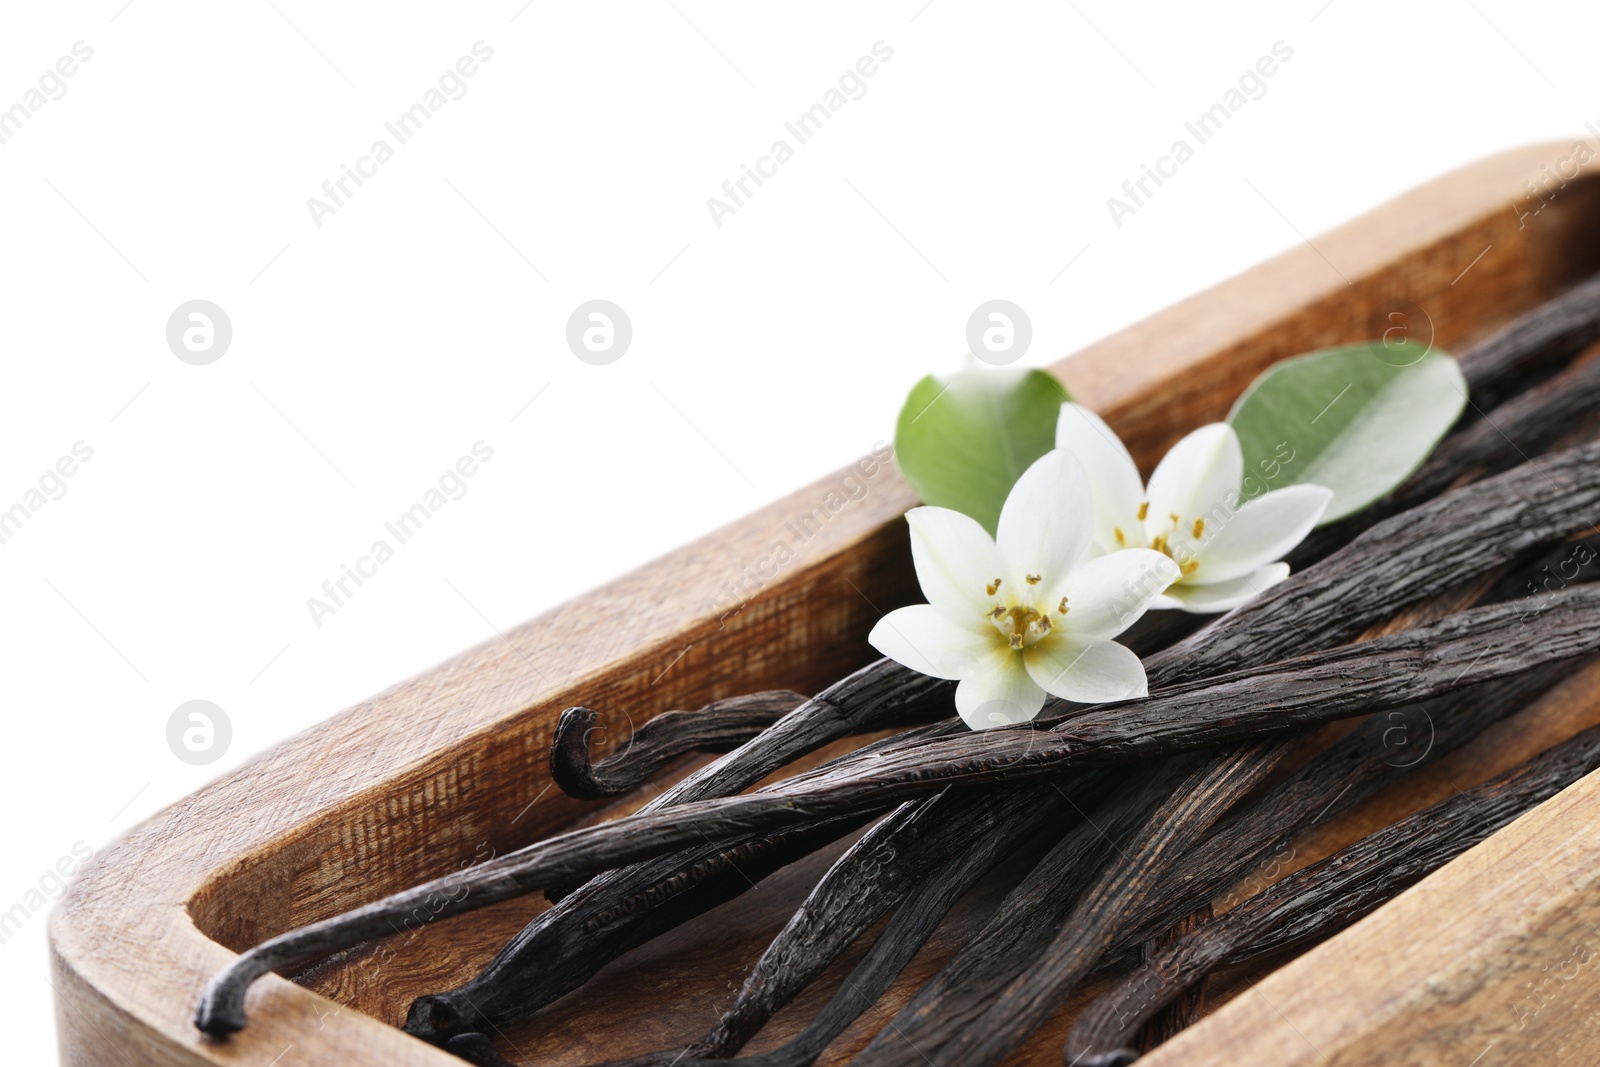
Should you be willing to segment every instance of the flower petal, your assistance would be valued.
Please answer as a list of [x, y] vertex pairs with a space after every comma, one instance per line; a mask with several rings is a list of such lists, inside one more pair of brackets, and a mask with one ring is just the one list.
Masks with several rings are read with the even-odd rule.
[[1193, 576], [1194, 581], [1207, 584], [1230, 580], [1252, 573], [1266, 564], [1279, 560], [1304, 539], [1325, 511], [1333, 495], [1330, 489], [1311, 484], [1297, 484], [1269, 492], [1246, 503], [1197, 546], [1196, 555], [1199, 565]]
[[[1121, 546], [1114, 535], [1117, 528], [1124, 530], [1124, 541], [1136, 532], [1138, 507], [1144, 498], [1143, 483], [1135, 463], [1119, 438], [1097, 414], [1078, 403], [1062, 403], [1057, 427], [1056, 446], [1073, 454], [1083, 466], [1090, 486], [1095, 511], [1094, 530], [1095, 548], [1102, 552], [1114, 551]], [[1144, 540], [1140, 529], [1132, 543], [1142, 544]]]
[[1083, 466], [1071, 453], [1058, 449], [1046, 453], [1024, 472], [1010, 492], [999, 517], [996, 539], [1000, 558], [1014, 592], [1023, 588], [1028, 575], [1040, 576], [1046, 585], [1036, 592], [1042, 597], [1061, 587], [1070, 572], [1087, 556], [1092, 540], [1094, 505]]
[[956, 679], [986, 667], [994, 649], [1001, 648], [1009, 652], [997, 629], [989, 625], [990, 638], [951, 619], [933, 605], [916, 605], [891, 611], [874, 626], [868, 637], [869, 643], [882, 654], [917, 672], [939, 678]]
[[1144, 697], [1148, 695], [1147, 679], [1140, 658], [1129, 649], [1114, 642], [1067, 634], [1044, 640], [1028, 649], [1024, 655], [1028, 672], [1036, 683], [1051, 694], [1063, 699], [1084, 703], [1097, 703]]
[[1044, 705], [1046, 694], [1030, 676], [1023, 657], [1008, 650], [1006, 654], [996, 658], [986, 670], [964, 677], [956, 689], [955, 702], [959, 714], [970, 728], [979, 730], [1032, 720]]
[[985, 587], [1003, 574], [994, 540], [976, 520], [950, 509], [927, 506], [911, 509], [906, 516], [911, 532], [912, 556], [919, 583], [928, 602], [959, 622], [971, 619], [973, 627], [990, 625], [983, 618], [995, 602], [985, 594]]
[[1180, 575], [1178, 565], [1164, 554], [1148, 549], [1127, 549], [1091, 559], [1070, 573], [1064, 588], [1069, 611], [1065, 616], [1051, 615], [1052, 622], [1067, 635], [1103, 640], [1115, 637], [1140, 618]]
[[1150, 507], [1147, 528], [1153, 534], [1166, 532], [1171, 526], [1171, 514], [1179, 515], [1179, 531], [1187, 531], [1194, 519], [1203, 517], [1211, 521], [1212, 509], [1220, 505], [1231, 511], [1226, 502], [1230, 498], [1238, 500], [1243, 474], [1242, 450], [1236, 432], [1225, 423], [1212, 423], [1191, 432], [1169, 450], [1152, 474], [1147, 491]]
[[1226, 611], [1245, 603], [1285, 579], [1291, 571], [1288, 565], [1280, 562], [1267, 565], [1250, 574], [1228, 581], [1198, 585], [1181, 582], [1169, 587], [1165, 595], [1176, 602], [1175, 606], [1192, 613], [1213, 613]]

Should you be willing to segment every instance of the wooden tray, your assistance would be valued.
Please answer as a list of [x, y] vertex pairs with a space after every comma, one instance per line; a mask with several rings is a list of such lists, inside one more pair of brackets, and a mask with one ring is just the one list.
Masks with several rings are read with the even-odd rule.
[[[579, 702], [609, 713], [623, 735], [627, 721], [737, 693], [780, 686], [811, 692], [872, 656], [863, 638], [882, 610], [917, 601], [901, 513], [915, 502], [889, 465], [856, 474], [871, 489], [853, 502], [831, 493], [844, 471], [336, 716], [154, 817], [92, 860], [50, 918], [62, 1062], [74, 1065], [459, 1065], [460, 1061], [397, 1030], [412, 997], [466, 979], [543, 901], [510, 901], [332, 960], [302, 975], [259, 981], [249, 1000], [251, 1026], [226, 1043], [205, 1042], [189, 1022], [202, 982], [244, 946], [606, 813], [550, 789], [545, 758], [557, 713]], [[1600, 777], [1593, 774], [1342, 934], [1264, 977], [1274, 964], [1213, 980], [1210, 1016], [1145, 1061], [1153, 1065], [1600, 1062], [1600, 964]], [[1104, 413], [1145, 468], [1186, 429], [1221, 417], [1256, 372], [1285, 355], [1373, 336], [1407, 316], [1412, 334], [1457, 349], [1600, 267], [1600, 182], [1589, 167], [1570, 180], [1573, 144], [1555, 143], [1509, 152], [1462, 169], [1086, 349], [1055, 367], [1079, 400]], [[689, 1040], [713, 1019], [829, 857], [778, 874], [713, 915], [629, 955], [544, 1015], [503, 1035], [503, 1052], [520, 1063], [581, 1064]], [[1577, 676], [1531, 710], [1295, 845], [1286, 872], [1381, 824], [1478, 781], [1600, 718], [1599, 672]], [[881, 1004], [832, 1045], [824, 1062], [841, 1062], [857, 1051], [993, 905], [999, 891], [989, 882], [974, 891]], [[852, 957], [772, 1022], [752, 1050], [791, 1035], [816, 1008]], [[1055, 1067], [1073, 1004], [1012, 1060]], [[600, 619], [633, 619], [626, 643]], [[740, 608], [730, 600], [730, 580], [756, 595]]]

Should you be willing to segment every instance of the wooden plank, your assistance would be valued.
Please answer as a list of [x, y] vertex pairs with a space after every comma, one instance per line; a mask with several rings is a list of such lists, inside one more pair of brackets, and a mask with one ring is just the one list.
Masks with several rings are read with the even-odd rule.
[[[598, 809], [548, 792], [545, 758], [555, 714], [578, 701], [633, 721], [735, 692], [784, 686], [810, 692], [870, 656], [863, 636], [882, 610], [916, 600], [899, 515], [914, 501], [890, 468], [881, 462], [856, 472], [865, 495], [842, 483], [843, 471], [347, 711], [279, 746], [150, 820], [89, 863], [50, 919], [63, 1062], [70, 1064], [264, 1064], [292, 1048], [296, 1064], [458, 1064], [388, 1025], [418, 989], [459, 980], [534, 903], [517, 902], [438, 926], [412, 944], [331, 964], [306, 979], [339, 999], [277, 977], [260, 981], [251, 997], [252, 1026], [226, 1044], [201, 1041], [189, 1018], [202, 982], [243, 945], [546, 834]], [[1599, 266], [1600, 188], [1590, 173], [1562, 189], [1538, 215], [1521, 220], [1511, 206], [1527, 181], [1570, 151], [1564, 143], [1509, 152], [1444, 177], [1357, 220], [1090, 347], [1055, 367], [1080, 399], [1105, 413], [1145, 467], [1182, 431], [1220, 415], [1252, 375], [1293, 351], [1365, 337], [1392, 305], [1430, 323], [1439, 343], [1453, 345], [1483, 333]], [[622, 1032], [665, 1045], [734, 978], [781, 915], [782, 883], [740, 902], [748, 923], [707, 966], [714, 991], [651, 969], [648, 952], [618, 963], [634, 978], [633, 999], [601, 1001]], [[1053, 1028], [1021, 1054], [1023, 1063], [1059, 1063], [1059, 1034]], [[793, 1014], [774, 1021], [769, 1041], [794, 1028]], [[936, 964], [936, 952], [913, 963], [917, 974]]]

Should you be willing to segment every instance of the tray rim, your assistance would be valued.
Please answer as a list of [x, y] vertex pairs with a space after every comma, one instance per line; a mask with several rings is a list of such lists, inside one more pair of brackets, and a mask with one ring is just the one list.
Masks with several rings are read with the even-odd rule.
[[[50, 915], [49, 938], [63, 1063], [264, 1064], [294, 1046], [301, 1062], [360, 1062], [446, 1066], [460, 1061], [385, 1024], [273, 975], [261, 981], [251, 997], [252, 1026], [226, 1044], [204, 1040], [189, 1024], [190, 1011], [202, 981], [233, 954], [199, 929], [192, 912], [207, 892], [250, 869], [329, 812], [374, 801], [439, 756], [577, 702], [587, 684], [648, 654], [661, 655], [717, 634], [760, 625], [759, 609], [720, 617], [711, 594], [720, 562], [743, 546], [770, 543], [774, 530], [850, 470], [845, 468], [691, 544], [385, 691], [292, 738], [142, 823], [91, 860]], [[1136, 425], [1189, 390], [1188, 403], [1237, 370], [1240, 353], [1250, 346], [1259, 361], [1285, 323], [1402, 263], [1434, 254], [1454, 236], [1507, 211], [1527, 180], [1570, 151], [1577, 139], [1525, 146], [1468, 164], [1113, 335], [1048, 368], [1067, 380], [1077, 400], [1104, 413], [1113, 426]], [[850, 502], [756, 599], [804, 595], [806, 581], [826, 568], [839, 568], [915, 502], [891, 469], [861, 500]], [[591, 623], [597, 605], [624, 607], [645, 600], [653, 607], [634, 644], [623, 650]], [[275, 782], [293, 785], [297, 798], [244, 821], [236, 813]], [[560, 646], [563, 666], [541, 681], [517, 646]], [[374, 729], [401, 712], [413, 729], [375, 744]], [[1190, 1030], [1189, 1046], [1207, 1042], [1231, 1004]], [[1143, 457], [1159, 442], [1149, 436], [1130, 444]], [[1564, 200], [1537, 227], [1560, 226]], [[1579, 180], [1592, 185], [1598, 168], [1586, 163]]]

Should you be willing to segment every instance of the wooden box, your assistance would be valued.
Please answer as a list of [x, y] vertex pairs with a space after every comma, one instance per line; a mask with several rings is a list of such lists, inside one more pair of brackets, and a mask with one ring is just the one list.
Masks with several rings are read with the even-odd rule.
[[[551, 731], [561, 709], [579, 702], [608, 713], [617, 738], [649, 716], [731, 694], [785, 686], [809, 693], [873, 656], [863, 638], [882, 610], [917, 601], [901, 514], [915, 502], [889, 463], [855, 470], [867, 493], [831, 494], [843, 471], [330, 719], [149, 820], [90, 862], [50, 920], [62, 1062], [73, 1065], [459, 1065], [459, 1060], [398, 1030], [411, 998], [465, 980], [540, 906], [542, 896], [511, 901], [343, 955], [289, 979], [269, 975], [250, 994], [250, 1027], [227, 1042], [205, 1041], [190, 1023], [202, 982], [244, 946], [606, 813], [551, 789], [546, 763]], [[1217, 976], [1207, 1018], [1145, 1061], [1157, 1065], [1600, 1062], [1600, 891], [1600, 776], [1589, 776], [1350, 929], [1294, 960]], [[1600, 182], [1586, 162], [1596, 151], [1564, 141], [1518, 150], [1465, 167], [1082, 351], [1054, 367], [1079, 400], [1104, 413], [1146, 469], [1187, 428], [1220, 418], [1256, 373], [1283, 356], [1405, 328], [1411, 336], [1457, 349], [1600, 268]], [[516, 1062], [575, 1066], [692, 1039], [729, 1002], [741, 976], [820, 872], [825, 854], [775, 876], [734, 903], [617, 961], [588, 986], [499, 1038], [502, 1052]], [[1283, 869], [1299, 866], [1403, 813], [1449, 795], [1600, 719], [1594, 671], [1575, 677], [1528, 711], [1297, 843]], [[848, 1060], [996, 902], [997, 889], [976, 889], [883, 1001], [829, 1048], [823, 1063]], [[772, 1022], [751, 1051], [793, 1033], [828, 994], [852, 955]], [[1086, 989], [1012, 1060], [1055, 1067], [1073, 1010]], [[602, 619], [631, 618], [626, 646]]]

